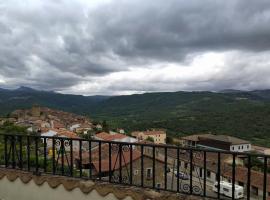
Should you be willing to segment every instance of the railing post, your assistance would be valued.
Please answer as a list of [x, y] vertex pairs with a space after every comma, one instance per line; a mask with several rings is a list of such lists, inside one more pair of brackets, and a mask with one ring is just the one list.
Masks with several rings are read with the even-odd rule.
[[144, 187], [144, 147], [141, 143], [141, 187]]
[[111, 151], [112, 146], [110, 142], [109, 144], [109, 182], [111, 182], [112, 176], [112, 159], [111, 161], [112, 151], [111, 153], [112, 149]]
[[232, 171], [233, 169], [232, 173], [232, 177], [233, 175], [232, 180], [232, 199], [234, 200], [235, 198], [235, 169], [236, 171], [235, 167], [236, 169], [236, 165], [235, 161], [236, 157], [235, 153], [233, 153], [233, 167]]
[[16, 136], [12, 135], [11, 140], [12, 154], [12, 167], [14, 170], [16, 165], [15, 158], [15, 147], [16, 149], [15, 144], [15, 137]]
[[43, 163], [44, 167], [44, 171], [46, 174], [47, 170], [47, 138], [43, 138], [44, 152], [43, 157], [44, 155], [44, 165]]
[[53, 175], [57, 174], [56, 173], [55, 158], [55, 139], [53, 136], [52, 141], [52, 163], [53, 167], [52, 165], [53, 169]]
[[267, 158], [265, 155], [264, 160], [264, 174], [263, 189], [263, 200], [266, 200], [267, 194], [267, 179], [268, 167], [267, 162]]
[[134, 184], [133, 183], [133, 147], [131, 143], [130, 145], [130, 185]]
[[73, 141], [74, 140], [70, 139], [70, 176], [73, 177]]
[[5, 157], [4, 155], [5, 161], [5, 166], [7, 169], [8, 165], [8, 159], [7, 146], [7, 135], [4, 135], [4, 151]]
[[119, 153], [118, 151], [119, 155], [118, 153], [119, 157], [119, 183], [122, 183], [122, 145], [120, 142], [119, 147]]
[[152, 148], [152, 156], [153, 160], [152, 167], [153, 168], [152, 179], [153, 180], [152, 185], [153, 189], [157, 188], [156, 187], [155, 174], [155, 160], [156, 160], [155, 156], [155, 152], [156, 150], [154, 145]]
[[27, 168], [29, 172], [31, 170], [30, 155], [30, 138], [31, 137], [27, 136], [27, 150], [26, 148], [27, 152]]
[[[180, 169], [179, 170], [180, 166], [180, 150], [178, 146], [177, 151], [177, 177], [176, 175], [177, 179], [177, 191], [179, 194], [180, 190], [180, 181], [179, 177]], [[174, 171], [173, 174], [174, 176]]]
[[38, 173], [39, 169], [39, 163], [38, 148], [38, 137], [35, 137], [35, 158], [36, 162], [35, 160], [36, 168], [36, 173]]
[[250, 188], [251, 174], [251, 157], [252, 156], [248, 155], [248, 167], [247, 182], [247, 200], [250, 200]]
[[22, 145], [22, 136], [19, 136], [19, 167], [22, 171], [23, 167], [23, 160]]
[[81, 178], [82, 176], [82, 142], [83, 141], [79, 140], [79, 172]]
[[64, 154], [65, 152], [64, 139], [61, 138], [61, 149], [60, 147], [61, 151], [61, 174], [63, 177], [64, 173]]
[[206, 194], [206, 178], [207, 168], [207, 164], [206, 166], [207, 162], [206, 164], [207, 158], [206, 159], [207, 156], [206, 151], [204, 151], [204, 165], [203, 163], [204, 167], [204, 173], [203, 171], [204, 175], [203, 177], [204, 177], [203, 183], [204, 187], [203, 195], [205, 198]]
[[91, 154], [92, 150], [92, 145], [91, 140], [87, 141], [90, 143], [88, 144], [89, 152], [88, 150], [89, 156], [89, 179], [92, 179], [92, 170], [91, 168], [92, 164], [91, 166], [92, 160], [92, 152]]
[[191, 195], [193, 192], [193, 151], [194, 150], [190, 149], [190, 190], [189, 191]]
[[103, 179], [102, 178], [101, 170], [102, 172], [101, 163], [102, 165], [101, 161], [102, 163], [101, 154], [102, 154], [101, 151], [101, 141], [99, 141], [99, 180]]
[[220, 183], [221, 169], [221, 165], [220, 160], [221, 162], [220, 158], [221, 156], [219, 151], [218, 153], [218, 167], [217, 174], [218, 188], [218, 199], [220, 199], [220, 188], [221, 190]]
[[164, 148], [165, 154], [165, 161], [164, 170], [165, 170], [164, 174], [165, 172], [164, 177], [164, 187], [166, 191], [167, 187], [167, 172], [168, 168], [167, 161], [167, 147]]

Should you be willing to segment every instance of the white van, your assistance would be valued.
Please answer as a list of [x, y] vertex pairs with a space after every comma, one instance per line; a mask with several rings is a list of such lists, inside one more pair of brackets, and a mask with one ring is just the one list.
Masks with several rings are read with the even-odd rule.
[[[221, 194], [228, 197], [232, 197], [232, 183], [227, 182], [225, 181], [221, 181], [220, 184], [220, 194]], [[235, 194], [234, 192], [235, 199], [239, 199], [244, 198], [244, 188], [241, 186], [235, 184]], [[216, 182], [213, 186], [213, 190], [214, 192], [218, 192], [218, 182]]]

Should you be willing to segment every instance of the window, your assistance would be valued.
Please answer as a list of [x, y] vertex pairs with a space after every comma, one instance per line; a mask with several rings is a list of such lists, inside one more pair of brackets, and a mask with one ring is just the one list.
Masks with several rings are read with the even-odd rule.
[[185, 169], [188, 168], [188, 163], [185, 163], [184, 166]]
[[232, 147], [232, 150], [234, 150], [234, 147]]
[[254, 195], [258, 195], [258, 188], [253, 186], [251, 188], [252, 192]]
[[153, 178], [152, 177], [152, 168], [147, 168], [146, 171], [146, 175], [147, 179]]
[[238, 184], [238, 185], [243, 186], [244, 186], [244, 183], [239, 181]]
[[138, 173], [138, 170], [134, 170], [134, 175], [138, 175], [139, 171]]
[[225, 192], [229, 192], [229, 189], [225, 188], [223, 188], [224, 193]]
[[238, 146], [238, 150], [240, 150], [240, 146]]
[[249, 149], [249, 145], [247, 145], [247, 149]]
[[200, 177], [203, 177], [203, 169], [201, 167], [199, 173]]
[[211, 177], [211, 173], [208, 169], [207, 171], [207, 178], [210, 178]]
[[161, 183], [157, 183], [156, 186], [157, 188], [161, 188]]
[[242, 144], [242, 148], [243, 150], [243, 146]]

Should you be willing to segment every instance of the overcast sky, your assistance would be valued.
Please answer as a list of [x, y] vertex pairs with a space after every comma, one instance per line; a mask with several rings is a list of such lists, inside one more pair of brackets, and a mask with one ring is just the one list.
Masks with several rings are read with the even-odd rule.
[[0, 87], [7, 88], [14, 88], [22, 85], [38, 89], [49, 90], [54, 90], [59, 92], [88, 95], [101, 94], [111, 95], [161, 91], [198, 90], [207, 90], [216, 91], [226, 89], [241, 89], [246, 90], [270, 88], [270, 0], [228, 0], [224, 1], [208, 0], [81, 0], [7, 0], [0, 0]]

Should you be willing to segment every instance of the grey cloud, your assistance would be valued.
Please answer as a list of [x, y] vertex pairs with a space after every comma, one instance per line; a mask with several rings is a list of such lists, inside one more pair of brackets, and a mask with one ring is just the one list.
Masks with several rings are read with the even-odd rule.
[[[209, 51], [218, 52], [223, 52], [235, 50], [242, 52], [250, 52], [257, 55], [270, 49], [270, 0], [229, 0], [225, 1], [203, 0], [170, 0], [166, 1], [158, 0], [147, 1], [139, 0], [128, 0], [112, 1], [108, 3], [102, 3], [89, 10], [85, 2], [75, 1], [33, 1], [25, 5], [15, 0], [13, 1], [0, 3], [0, 57], [0, 76], [5, 77], [8, 85], [26, 85], [38, 88], [64, 90], [85, 81], [101, 78], [109, 74], [128, 70], [132, 67], [150, 66], [161, 63], [186, 63], [195, 55], [199, 55]], [[108, 87], [108, 91], [127, 90], [139, 91], [138, 85], [146, 91], [167, 90], [177, 89], [177, 83], [162, 83], [158, 85], [154, 83], [125, 85], [126, 89], [122, 87], [121, 83]], [[191, 83], [181, 82], [182, 88], [193, 89], [218, 89], [224, 87], [244, 87], [233, 81], [229, 84], [224, 77], [220, 76], [218, 81], [210, 80], [197, 84], [195, 80]], [[252, 66], [243, 61], [242, 63], [231, 62], [232, 66], [227, 66], [227, 75], [244, 65], [248, 68], [256, 67], [256, 63]], [[263, 83], [259, 84], [249, 84], [254, 80], [244, 79], [243, 84], [250, 87], [262, 87]], [[43, 62], [31, 60], [31, 68], [29, 64], [29, 59], [33, 55]], [[34, 70], [42, 68], [45, 70]]]

